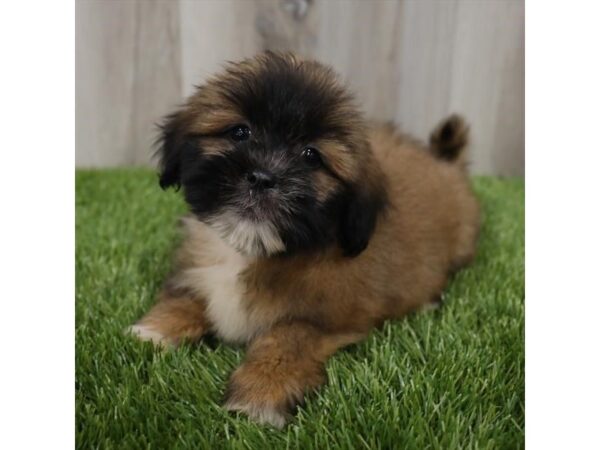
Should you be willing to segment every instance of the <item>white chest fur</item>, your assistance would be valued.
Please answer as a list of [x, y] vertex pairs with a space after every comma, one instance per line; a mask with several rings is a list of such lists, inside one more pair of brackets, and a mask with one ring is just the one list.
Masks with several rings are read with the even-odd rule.
[[222, 264], [204, 268], [200, 277], [205, 290], [207, 306], [206, 311], [216, 333], [222, 338], [229, 341], [240, 342], [247, 341], [257, 330], [258, 326], [254, 324], [243, 301], [244, 288], [238, 277], [239, 273], [243, 271], [246, 266], [245, 262], [235, 258]]
[[245, 286], [238, 275], [251, 263], [251, 259], [240, 254], [221, 240], [211, 229], [195, 221], [195, 223], [187, 223], [188, 231], [192, 233], [202, 233], [201, 246], [198, 250], [200, 265], [186, 269], [182, 280], [187, 286], [202, 295], [206, 303], [206, 313], [214, 331], [219, 337], [227, 341], [241, 343], [245, 342], [258, 332], [261, 324], [249, 312], [244, 300]]

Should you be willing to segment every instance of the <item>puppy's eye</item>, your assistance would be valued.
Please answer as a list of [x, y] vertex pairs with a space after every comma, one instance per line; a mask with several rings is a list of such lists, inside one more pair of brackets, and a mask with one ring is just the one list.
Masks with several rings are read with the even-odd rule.
[[231, 138], [231, 139], [237, 142], [248, 140], [251, 135], [251, 130], [246, 126], [242, 125], [238, 125], [234, 127], [228, 132]]
[[318, 150], [316, 148], [312, 147], [307, 147], [303, 150], [302, 155], [304, 159], [310, 166], [315, 167], [319, 166], [322, 162], [321, 157]]

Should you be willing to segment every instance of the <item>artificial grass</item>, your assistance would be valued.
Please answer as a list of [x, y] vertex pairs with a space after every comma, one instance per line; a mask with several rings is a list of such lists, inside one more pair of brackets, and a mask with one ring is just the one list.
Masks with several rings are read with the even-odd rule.
[[421, 313], [388, 324], [371, 334], [368, 340], [336, 354], [327, 366], [329, 384], [310, 397], [293, 422], [282, 431], [258, 425], [222, 410], [220, 404], [228, 375], [242, 361], [244, 350], [215, 342], [186, 347], [163, 353], [122, 334], [122, 330], [146, 312], [170, 267], [170, 255], [177, 241], [176, 220], [186, 210], [180, 194], [160, 191], [154, 172], [144, 169], [77, 172], [76, 183], [76, 442], [78, 448], [193, 448], [197, 449], [242, 448], [260, 449], [277, 448], [325, 449], [341, 448], [398, 449], [511, 449], [524, 447], [524, 181], [478, 177], [473, 184], [483, 206], [483, 228], [476, 263], [456, 276], [444, 295], [445, 306], [437, 312]]

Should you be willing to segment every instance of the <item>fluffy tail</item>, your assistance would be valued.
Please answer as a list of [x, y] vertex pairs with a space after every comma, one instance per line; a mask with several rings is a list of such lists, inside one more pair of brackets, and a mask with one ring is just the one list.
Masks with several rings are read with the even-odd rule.
[[451, 162], [458, 162], [464, 165], [463, 149], [467, 146], [469, 137], [469, 128], [463, 118], [458, 115], [454, 114], [443, 120], [432, 132], [430, 136], [430, 147], [432, 152], [437, 158]]

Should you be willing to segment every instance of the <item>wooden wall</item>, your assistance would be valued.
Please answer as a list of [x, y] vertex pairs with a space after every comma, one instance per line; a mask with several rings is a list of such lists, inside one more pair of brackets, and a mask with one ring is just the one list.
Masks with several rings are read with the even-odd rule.
[[76, 7], [76, 162], [79, 167], [97, 167], [150, 164], [156, 122], [226, 60], [237, 60], [265, 49], [292, 50], [331, 64], [345, 77], [372, 118], [393, 120], [418, 137], [425, 138], [435, 123], [450, 112], [460, 112], [470, 121], [473, 135], [472, 171], [481, 174], [520, 175], [524, 174], [524, 6], [521, 0], [150, 0], [77, 0]]

